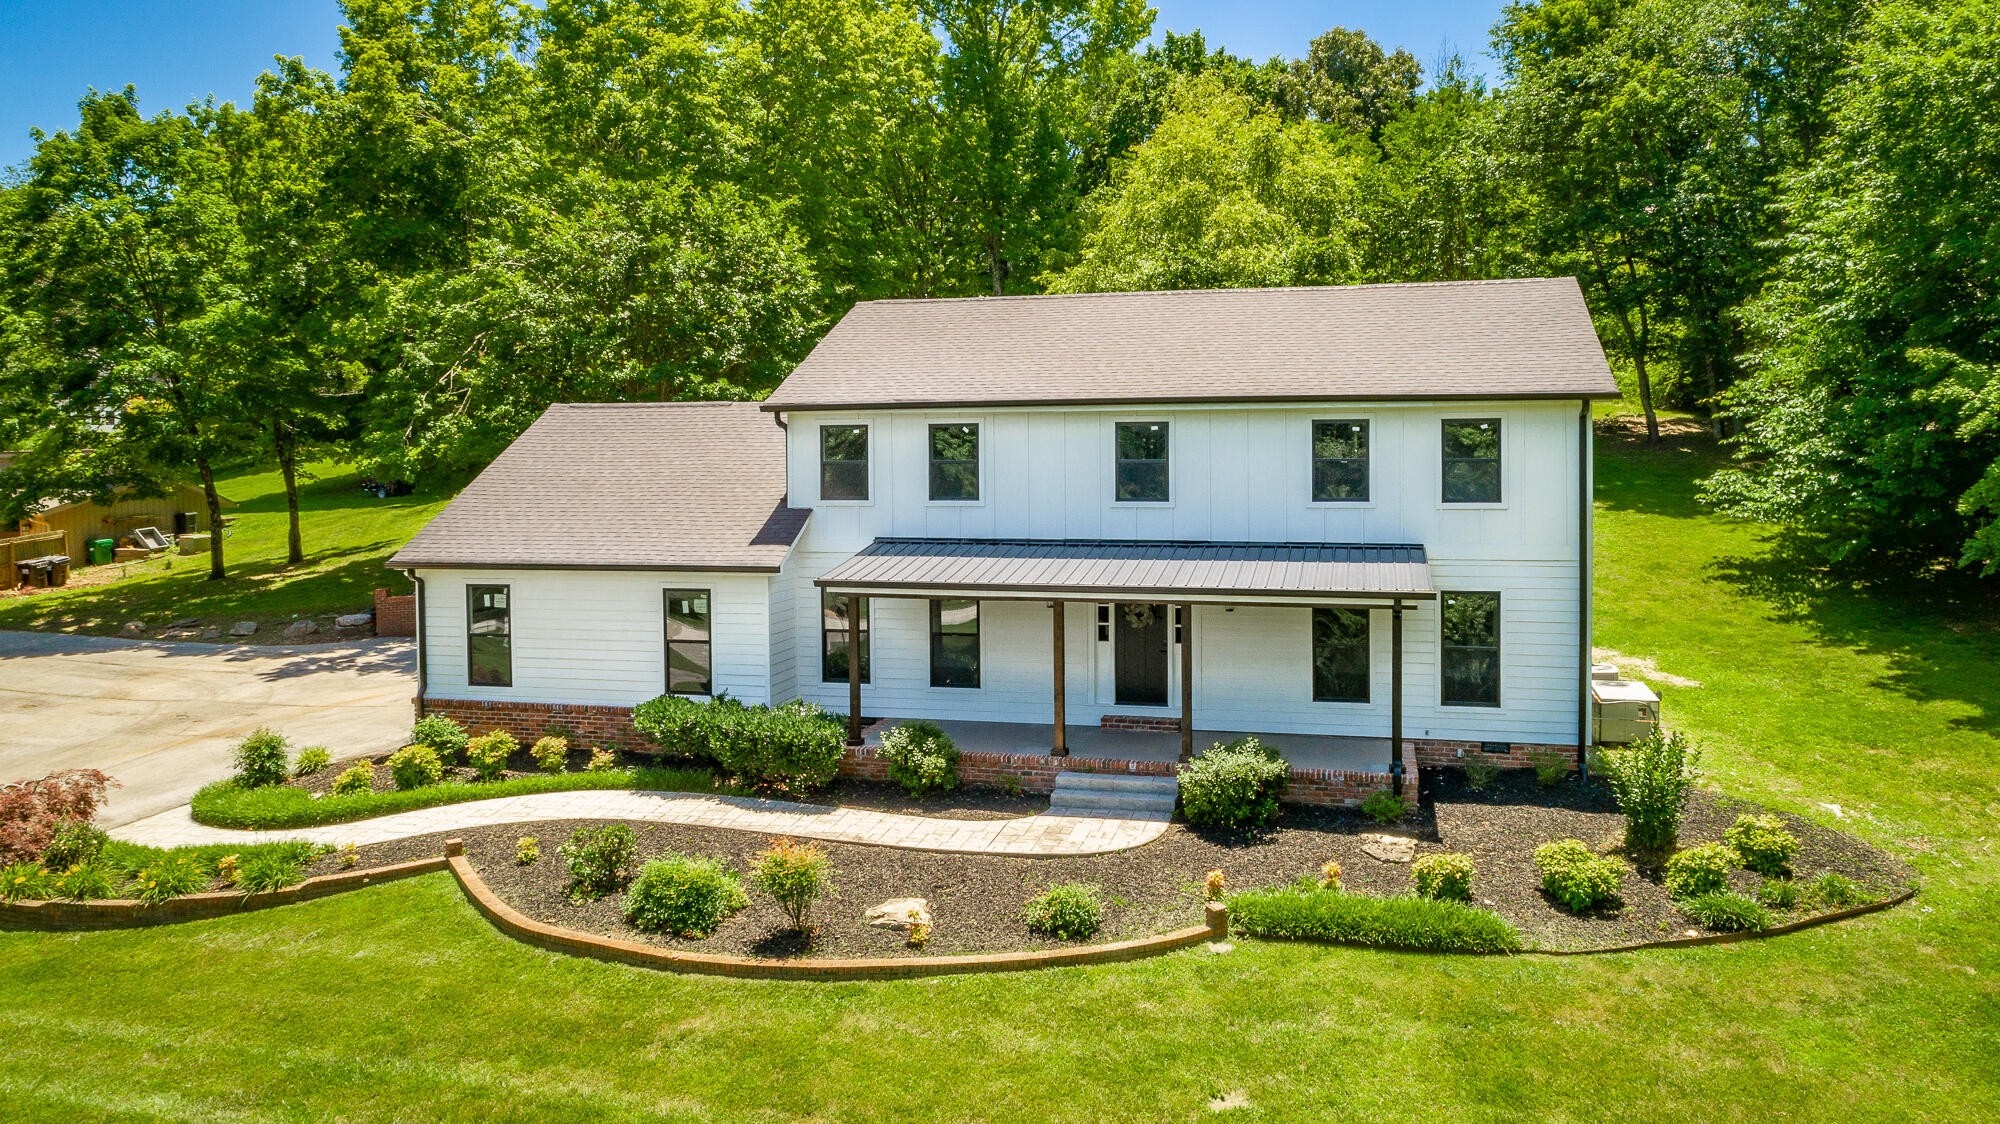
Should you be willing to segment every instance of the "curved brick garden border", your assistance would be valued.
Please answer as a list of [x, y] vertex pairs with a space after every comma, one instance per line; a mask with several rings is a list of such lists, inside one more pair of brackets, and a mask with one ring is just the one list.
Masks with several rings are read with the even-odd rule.
[[446, 869], [445, 857], [432, 857], [381, 867], [320, 875], [283, 889], [248, 894], [230, 891], [208, 892], [172, 898], [155, 905], [132, 899], [69, 900], [0, 902], [0, 925], [19, 928], [66, 931], [138, 927], [210, 918], [310, 900], [366, 886]]

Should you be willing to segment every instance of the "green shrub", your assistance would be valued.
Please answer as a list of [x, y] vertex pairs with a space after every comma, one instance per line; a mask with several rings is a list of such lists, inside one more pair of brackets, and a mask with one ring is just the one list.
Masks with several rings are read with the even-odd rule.
[[716, 860], [671, 854], [660, 860], [647, 863], [629, 890], [624, 907], [624, 918], [641, 930], [696, 938], [710, 936], [727, 917], [748, 905], [748, 898], [736, 876]]
[[1228, 901], [1232, 929], [1259, 937], [1334, 941], [1382, 947], [1432, 951], [1507, 952], [1521, 948], [1521, 939], [1514, 927], [1496, 914], [1455, 901], [1408, 897], [1374, 898], [1308, 885], [1301, 887], [1259, 889], [1236, 895]]
[[1542, 875], [1542, 887], [1555, 900], [1572, 911], [1582, 912], [1614, 900], [1622, 887], [1624, 872], [1623, 864], [1616, 857], [1596, 855], [1580, 840], [1564, 839], [1543, 844], [1535, 849], [1534, 860]]
[[443, 777], [443, 766], [437, 752], [427, 745], [413, 744], [400, 749], [386, 761], [397, 790], [408, 790], [441, 784]]
[[484, 735], [469, 740], [465, 751], [467, 763], [478, 772], [480, 780], [489, 782], [500, 779], [510, 758], [519, 748], [518, 741], [507, 731], [496, 729]]
[[52, 889], [52, 897], [79, 901], [111, 898], [115, 894], [117, 881], [111, 868], [103, 862], [96, 860], [75, 865], [54, 874]]
[[1103, 923], [1103, 907], [1096, 887], [1080, 883], [1055, 884], [1027, 903], [1024, 912], [1024, 921], [1031, 932], [1056, 939], [1073, 941], [1084, 940], [1094, 935]]
[[213, 879], [208, 866], [189, 854], [167, 854], [155, 862], [137, 870], [132, 874], [130, 892], [133, 897], [152, 906], [179, 896], [206, 890]]
[[1472, 858], [1468, 855], [1455, 853], [1424, 854], [1411, 864], [1412, 886], [1417, 895], [1421, 898], [1464, 901], [1470, 899], [1475, 870]]
[[632, 828], [623, 824], [607, 824], [592, 828], [579, 827], [559, 849], [570, 873], [569, 895], [576, 900], [595, 900], [624, 887], [632, 878], [636, 849], [636, 838]]
[[1729, 889], [1729, 875], [1742, 863], [1739, 855], [1725, 843], [1707, 843], [1678, 852], [1666, 864], [1663, 882], [1669, 895], [1677, 900], [1721, 893]]
[[261, 787], [280, 784], [290, 776], [289, 743], [285, 737], [266, 727], [260, 727], [240, 742], [233, 750], [237, 781], [245, 787]]
[[560, 773], [565, 771], [569, 747], [567, 738], [562, 736], [548, 735], [537, 740], [530, 749], [530, 754], [540, 767], [550, 773]]
[[605, 773], [617, 769], [616, 754], [610, 750], [599, 747], [592, 747], [585, 768], [586, 773]]
[[1634, 849], [1657, 854], [1672, 850], [1677, 840], [1679, 820], [1698, 776], [1699, 751], [1678, 733], [1663, 734], [1657, 729], [1623, 749], [1602, 751], [1599, 755], [1600, 769], [1626, 819], [1626, 843]]
[[1802, 901], [1809, 909], [1835, 909], [1857, 904], [1864, 899], [1865, 893], [1859, 884], [1837, 873], [1825, 872], [1807, 884], [1802, 895]]
[[633, 709], [633, 725], [667, 755], [693, 759], [710, 759], [711, 755], [707, 734], [710, 721], [718, 707], [741, 706], [724, 694], [706, 703], [685, 696], [665, 695], [642, 702]]
[[672, 696], [649, 700], [635, 708], [634, 725], [671, 755], [713, 760], [722, 770], [759, 789], [806, 793], [824, 787], [836, 775], [845, 734], [842, 717], [800, 700], [777, 707], [748, 706], [724, 694], [705, 702]]
[[1535, 772], [1540, 786], [1553, 787], [1565, 780], [1571, 771], [1572, 757], [1560, 750], [1545, 748], [1528, 752], [1527, 757]]
[[794, 929], [801, 932], [810, 932], [810, 912], [817, 900], [832, 889], [832, 871], [829, 858], [822, 849], [813, 843], [796, 844], [789, 840], [779, 838], [759, 858], [752, 872], [752, 882], [775, 899], [791, 921]]
[[1779, 816], [1742, 814], [1725, 834], [1725, 839], [1740, 857], [1742, 864], [1748, 869], [1773, 878], [1789, 876], [1792, 860], [1798, 851], [1799, 841], [1787, 828]]
[[887, 764], [887, 778], [899, 784], [912, 796], [955, 789], [960, 783], [956, 768], [960, 754], [952, 739], [932, 721], [917, 719], [903, 722], [887, 732], [881, 740], [880, 755]]
[[1377, 822], [1383, 824], [1393, 823], [1408, 814], [1411, 806], [1410, 800], [1385, 789], [1373, 793], [1361, 803], [1361, 811]]
[[0, 870], [0, 900], [8, 901], [29, 900], [49, 900], [54, 894], [54, 879], [48, 870], [34, 862], [21, 861], [11, 864]]
[[539, 860], [539, 838], [534, 836], [520, 837], [517, 842], [516, 863], [523, 866], [531, 865]]
[[245, 894], [272, 891], [296, 885], [304, 880], [306, 863], [315, 850], [307, 843], [294, 848], [275, 848], [256, 851], [240, 859], [235, 887]]
[[1768, 907], [1779, 909], [1792, 909], [1798, 905], [1802, 896], [1802, 891], [1798, 884], [1787, 879], [1765, 877], [1758, 890], [1758, 900]]
[[1720, 932], [1759, 931], [1770, 927], [1772, 920], [1765, 908], [1756, 901], [1744, 895], [1731, 892], [1715, 892], [1695, 896], [1676, 902], [1679, 908], [1706, 928]]
[[330, 789], [332, 796], [353, 796], [372, 792], [373, 774], [373, 765], [368, 761], [364, 760], [354, 764], [335, 777]]
[[93, 863], [100, 857], [109, 838], [106, 833], [88, 822], [79, 820], [66, 820], [58, 825], [40, 857], [41, 864], [52, 871], [66, 871], [75, 866]]
[[428, 715], [416, 721], [409, 738], [409, 743], [427, 746], [435, 752], [441, 761], [448, 764], [459, 760], [468, 742], [469, 736], [464, 726], [449, 717], [441, 715]]
[[1222, 827], [1250, 827], [1267, 825], [1277, 818], [1279, 800], [1289, 779], [1289, 766], [1276, 751], [1247, 736], [1225, 743], [1219, 743], [1179, 768], [1179, 793], [1183, 814], [1190, 824]]
[[1486, 790], [1498, 777], [1501, 771], [1500, 766], [1477, 756], [1469, 756], [1464, 759], [1463, 766], [1468, 789], [1476, 792]]
[[192, 813], [197, 823], [213, 826], [243, 828], [293, 828], [338, 823], [447, 804], [503, 796], [580, 790], [642, 790], [740, 793], [738, 789], [720, 784], [712, 771], [701, 767], [649, 768], [610, 767], [602, 771], [517, 776], [488, 784], [440, 784], [407, 790], [367, 791], [316, 798], [293, 785], [243, 790], [232, 778], [205, 786], [192, 797]]
[[293, 769], [293, 776], [305, 776], [318, 773], [329, 766], [331, 761], [329, 749], [322, 746], [312, 746], [301, 749]]

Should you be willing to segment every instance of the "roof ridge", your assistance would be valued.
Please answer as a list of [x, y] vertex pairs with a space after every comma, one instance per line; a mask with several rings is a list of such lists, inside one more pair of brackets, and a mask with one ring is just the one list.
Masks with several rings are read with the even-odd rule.
[[1380, 282], [1348, 284], [1191, 288], [1183, 289], [1112, 290], [1077, 293], [1049, 293], [982, 295], [955, 297], [914, 297], [882, 298], [857, 302], [857, 306], [979, 302], [992, 303], [1057, 299], [1268, 293], [1431, 288], [1466, 286], [1505, 285], [1542, 282], [1576, 281], [1573, 275], [1501, 278], [1482, 278], [1429, 281]]

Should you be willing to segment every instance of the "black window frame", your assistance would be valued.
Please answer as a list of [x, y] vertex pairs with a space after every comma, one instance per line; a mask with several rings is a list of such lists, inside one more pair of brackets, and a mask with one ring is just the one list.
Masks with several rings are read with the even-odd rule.
[[[848, 641], [845, 619], [837, 628], [829, 624], [829, 615], [836, 604], [844, 604], [848, 594], [823, 591], [821, 613], [822, 634], [821, 669], [822, 682], [835, 683], [849, 682], [845, 667], [835, 673], [832, 662], [836, 640], [843, 649]], [[861, 595], [858, 600], [861, 652], [861, 682], [870, 684], [872, 669], [871, 598]]]
[[[511, 584], [476, 583], [466, 585], [467, 630], [466, 634], [467, 680], [469, 686], [496, 687], [508, 688], [512, 686], [511, 615]], [[480, 638], [492, 638], [495, 634], [503, 643], [505, 665], [502, 678], [498, 681], [482, 680], [476, 677], [477, 661], [474, 651]], [[498, 608], [501, 626], [497, 634], [481, 631], [479, 597], [492, 595], [496, 590], [502, 600]]]
[[[1311, 503], [1365, 503], [1370, 501], [1371, 471], [1372, 427], [1368, 418], [1334, 418], [1312, 420], [1310, 436]], [[1358, 427], [1360, 435], [1360, 456], [1329, 457], [1321, 454], [1322, 428], [1341, 427]], [[1359, 495], [1332, 495], [1326, 486], [1335, 466], [1343, 467], [1350, 473], [1358, 463]]]
[[[1372, 675], [1372, 614], [1368, 609], [1345, 606], [1316, 606], [1311, 609], [1310, 631], [1312, 691], [1314, 702], [1367, 703], [1371, 701]], [[1344, 637], [1339, 645], [1351, 655], [1359, 654], [1358, 677], [1359, 693], [1338, 694], [1330, 680], [1323, 680], [1322, 671], [1326, 661], [1322, 659], [1322, 642], [1332, 630], [1335, 619], [1357, 619], [1360, 626], [1360, 637]]]
[[[824, 423], [819, 426], [820, 481], [819, 482], [821, 501], [867, 503], [871, 498], [870, 459], [872, 436], [871, 427], [865, 423]], [[829, 458], [828, 439], [837, 432], [860, 434], [861, 446], [859, 458]], [[856, 465], [859, 469], [858, 494], [842, 494], [840, 489], [849, 489], [855, 484], [852, 480], [838, 487], [832, 487], [834, 469], [853, 469]]]
[[[1439, 591], [1439, 697], [1441, 706], [1498, 708], [1502, 705], [1503, 666], [1502, 653], [1502, 594], [1497, 591]], [[1470, 644], [1451, 639], [1452, 622], [1451, 609], [1457, 599], [1471, 597], [1490, 599], [1492, 605], [1491, 644]], [[1490, 696], [1454, 696], [1453, 662], [1473, 656], [1490, 664]]]
[[[1172, 503], [1171, 464], [1171, 423], [1167, 421], [1122, 421], [1114, 423], [1114, 465], [1113, 500], [1120, 503]], [[1125, 433], [1143, 428], [1155, 429], [1160, 433], [1161, 449], [1158, 457], [1129, 457], [1125, 455]], [[1152, 469], [1155, 465], [1157, 469], [1159, 495], [1126, 495], [1129, 470]]]
[[[978, 503], [981, 498], [980, 474], [981, 426], [976, 422], [934, 422], [927, 426], [927, 464], [930, 502], [955, 503]], [[969, 431], [972, 447], [972, 458], [939, 458], [938, 453], [938, 437], [940, 432]], [[954, 474], [962, 481], [969, 479], [971, 493], [960, 495], [940, 494], [940, 483]]]
[[[711, 588], [676, 587], [663, 589], [664, 688], [665, 694], [695, 697], [713, 697], [715, 693], [713, 653], [714, 623], [714, 604]], [[703, 605], [703, 638], [699, 640], [677, 639], [674, 632], [676, 621], [674, 604], [677, 597], [686, 600], [699, 599]], [[674, 659], [677, 651], [687, 652], [697, 648], [701, 650], [704, 678], [701, 682], [702, 691], [676, 689]]]
[[[1441, 426], [1440, 464], [1441, 474], [1441, 502], [1445, 504], [1498, 504], [1504, 502], [1503, 471], [1504, 443], [1501, 417], [1443, 419]], [[1452, 436], [1453, 427], [1491, 427], [1493, 451], [1491, 456], [1453, 456]], [[1463, 470], [1491, 465], [1490, 483], [1491, 495], [1454, 496], [1454, 466]], [[1461, 471], [1456, 475], [1465, 476], [1467, 472]]]
[[[933, 688], [959, 689], [979, 689], [981, 673], [981, 619], [980, 602], [976, 599], [953, 598], [949, 599], [931, 599], [928, 603], [930, 634], [930, 683]], [[961, 640], [967, 635], [964, 631], [944, 632], [942, 616], [946, 605], [969, 604], [973, 607], [972, 628], [970, 633], [972, 653], [968, 681], [954, 681], [953, 670], [943, 659], [948, 640]], [[955, 669], [963, 673], [964, 668]]]

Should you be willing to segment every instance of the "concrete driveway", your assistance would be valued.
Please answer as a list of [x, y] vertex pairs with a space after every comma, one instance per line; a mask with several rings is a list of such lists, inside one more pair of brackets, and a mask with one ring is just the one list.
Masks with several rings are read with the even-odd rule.
[[336, 759], [360, 753], [384, 754], [401, 744], [413, 720], [414, 645], [406, 639], [372, 639], [308, 645], [248, 646], [140, 641], [81, 636], [0, 631], [0, 783], [70, 768], [100, 768], [119, 782], [98, 822], [114, 827], [184, 804], [200, 786], [231, 773], [230, 750], [247, 732], [266, 724], [291, 738], [295, 746], [325, 744]]

